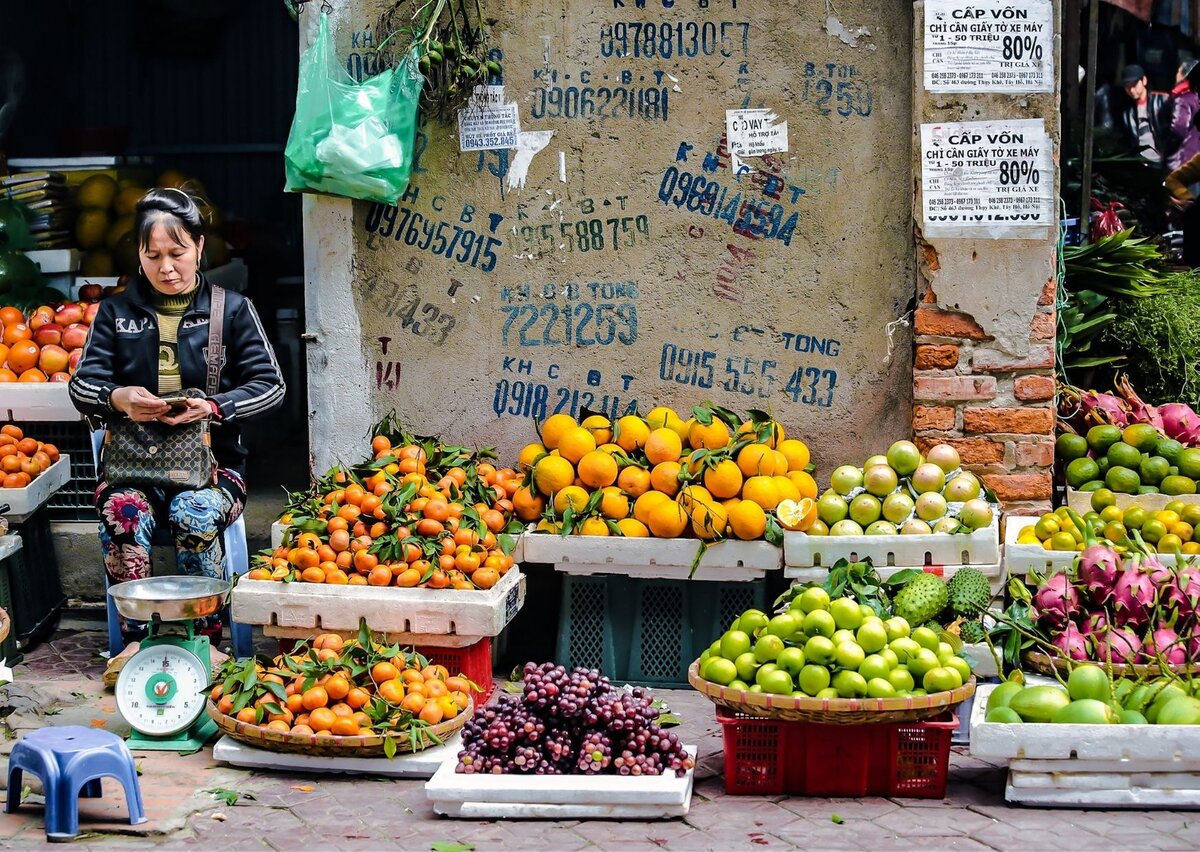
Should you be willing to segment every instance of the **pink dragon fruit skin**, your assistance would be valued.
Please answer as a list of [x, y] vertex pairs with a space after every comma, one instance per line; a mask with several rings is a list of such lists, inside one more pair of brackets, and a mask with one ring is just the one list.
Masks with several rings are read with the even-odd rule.
[[1149, 620], [1150, 612], [1154, 605], [1156, 597], [1156, 589], [1149, 575], [1137, 569], [1127, 567], [1118, 576], [1113, 594], [1112, 607], [1115, 621], [1119, 626], [1129, 625], [1135, 627], [1145, 627]]
[[1078, 565], [1078, 579], [1094, 602], [1100, 605], [1106, 604], [1112, 596], [1117, 577], [1121, 567], [1120, 556], [1109, 546], [1096, 544], [1090, 546], [1080, 554]]
[[1163, 605], [1172, 609], [1178, 609], [1187, 603], [1184, 593], [1180, 586], [1180, 579], [1174, 570], [1163, 564], [1154, 556], [1150, 556], [1142, 564], [1145, 570], [1149, 571], [1151, 581], [1158, 590], [1158, 599]]
[[1190, 565], [1180, 570], [1176, 578], [1176, 586], [1180, 593], [1180, 598], [1176, 605], [1179, 617], [1185, 621], [1193, 619], [1200, 610], [1200, 570]]
[[1051, 629], [1063, 628], [1080, 610], [1079, 594], [1066, 573], [1058, 573], [1047, 579], [1034, 596], [1034, 604], [1038, 620]]
[[1162, 625], [1157, 629], [1151, 632], [1143, 643], [1142, 652], [1146, 659], [1153, 660], [1161, 655], [1170, 665], [1176, 665], [1183, 664], [1186, 660], [1186, 649], [1174, 629], [1166, 625]]
[[1103, 633], [1109, 629], [1109, 623], [1107, 615], [1104, 611], [1097, 610], [1089, 614], [1087, 618], [1082, 621], [1080, 628], [1081, 632], [1085, 634], [1090, 634]]
[[1196, 446], [1197, 441], [1200, 437], [1200, 416], [1188, 405], [1181, 403], [1168, 403], [1158, 408], [1162, 421], [1164, 433], [1170, 438], [1190, 446]]
[[1122, 428], [1129, 424], [1128, 408], [1122, 399], [1115, 395], [1093, 391], [1087, 391], [1080, 395], [1078, 404], [1083, 413], [1083, 419], [1086, 426], [1111, 424]]
[[1161, 432], [1165, 430], [1161, 414], [1156, 407], [1148, 405], [1138, 396], [1127, 375], [1122, 375], [1114, 383], [1114, 388], [1127, 404], [1129, 412], [1129, 422], [1134, 423], [1147, 423], [1156, 427]]
[[1200, 632], [1193, 632], [1187, 642], [1186, 653], [1187, 659], [1192, 662], [1200, 661]]
[[1137, 663], [1141, 655], [1142, 641], [1131, 629], [1126, 627], [1108, 631], [1104, 635], [1096, 634], [1093, 638], [1097, 655], [1102, 661], [1117, 664]]
[[1064, 656], [1070, 659], [1081, 661], [1089, 659], [1090, 642], [1088, 636], [1082, 632], [1075, 624], [1070, 622], [1052, 639], [1051, 643]]

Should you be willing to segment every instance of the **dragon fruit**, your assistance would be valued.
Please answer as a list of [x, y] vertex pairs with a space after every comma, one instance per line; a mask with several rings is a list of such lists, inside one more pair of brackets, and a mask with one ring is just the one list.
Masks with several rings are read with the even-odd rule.
[[1109, 623], [1107, 614], [1103, 611], [1098, 611], [1091, 612], [1080, 626], [1080, 630], [1085, 634], [1103, 633], [1109, 629]]
[[1160, 432], [1164, 431], [1163, 419], [1157, 408], [1142, 401], [1134, 389], [1127, 375], [1121, 374], [1114, 382], [1114, 387], [1117, 393], [1127, 404], [1130, 422], [1141, 423], [1147, 423], [1156, 427]]
[[1113, 591], [1112, 606], [1115, 622], [1122, 626], [1144, 627], [1149, 621], [1150, 612], [1154, 605], [1156, 596], [1155, 587], [1149, 575], [1143, 572], [1136, 566], [1127, 567], [1119, 574]]
[[1181, 618], [1186, 621], [1195, 617], [1200, 610], [1200, 570], [1190, 565], [1180, 570], [1175, 579], [1175, 584], [1180, 594], [1179, 599], [1175, 606]]
[[1064, 656], [1070, 659], [1081, 661], [1089, 659], [1090, 642], [1087, 635], [1082, 632], [1075, 624], [1070, 622], [1052, 639], [1051, 643]]
[[1140, 657], [1142, 645], [1141, 639], [1128, 627], [1110, 630], [1104, 634], [1095, 634], [1093, 638], [1098, 658], [1103, 661], [1117, 664], [1136, 663]]
[[1121, 566], [1120, 556], [1110, 546], [1096, 544], [1090, 546], [1082, 552], [1079, 558], [1077, 574], [1079, 580], [1095, 603], [1105, 605], [1111, 597]]
[[1189, 446], [1195, 446], [1200, 443], [1200, 417], [1189, 405], [1182, 403], [1168, 403], [1158, 408], [1162, 421], [1163, 432], [1170, 438]]
[[1157, 659], [1160, 655], [1169, 665], [1176, 665], [1183, 664], [1186, 660], [1187, 652], [1179, 636], [1172, 627], [1164, 624], [1160, 626], [1149, 634], [1142, 646], [1142, 653], [1148, 659]]
[[1059, 573], [1047, 579], [1039, 589], [1034, 597], [1034, 604], [1038, 620], [1051, 629], [1057, 629], [1065, 627], [1072, 617], [1081, 611], [1078, 591], [1073, 585], [1070, 577], [1064, 573]]
[[1162, 563], [1155, 556], [1150, 556], [1142, 563], [1143, 569], [1149, 572], [1150, 580], [1158, 590], [1158, 601], [1166, 607], [1177, 609], [1187, 604], [1184, 593], [1180, 586], [1180, 579], [1176, 572]]
[[1200, 661], [1200, 633], [1193, 633], [1188, 640], [1187, 644], [1186, 653], [1187, 659], [1192, 662]]

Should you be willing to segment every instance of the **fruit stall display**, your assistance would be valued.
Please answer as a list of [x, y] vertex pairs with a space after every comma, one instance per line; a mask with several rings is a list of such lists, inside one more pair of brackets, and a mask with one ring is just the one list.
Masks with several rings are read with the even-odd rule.
[[92, 323], [99, 309], [99, 301], [106, 293], [87, 291], [91, 299], [38, 305], [26, 313], [11, 304], [0, 308], [0, 324], [4, 327], [0, 337], [0, 382], [67, 382], [77, 366]]
[[209, 696], [208, 713], [232, 738], [262, 749], [327, 755], [392, 756], [398, 752], [413, 752], [442, 743], [470, 720], [477, 685], [461, 675], [452, 676], [446, 667], [397, 645], [384, 645], [363, 623], [359, 635], [346, 641], [338, 634], [322, 634], [265, 664], [258, 658], [226, 661], [217, 673]]
[[872, 456], [860, 467], [842, 464], [831, 473], [829, 486], [816, 501], [816, 519], [805, 530], [784, 533], [785, 577], [808, 580], [818, 579], [826, 568], [840, 559], [869, 557], [879, 567], [899, 568], [938, 565], [950, 570], [965, 565], [984, 566], [998, 587], [1000, 583], [999, 508], [975, 475], [963, 468], [958, 452], [951, 445], [935, 445], [925, 455], [909, 440], [894, 441], [885, 454]]
[[13, 424], [0, 425], [0, 489], [18, 489], [27, 487], [44, 474], [60, 461], [60, 455], [56, 446], [26, 435], [21, 428]]

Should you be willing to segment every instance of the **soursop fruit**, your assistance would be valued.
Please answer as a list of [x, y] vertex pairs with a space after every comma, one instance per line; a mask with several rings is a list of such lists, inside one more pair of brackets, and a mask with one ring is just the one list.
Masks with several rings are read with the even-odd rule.
[[968, 567], [960, 570], [950, 579], [946, 586], [949, 597], [948, 605], [954, 616], [972, 618], [983, 612], [991, 601], [992, 593], [990, 583], [985, 575], [977, 569]]
[[968, 644], [977, 644], [985, 641], [985, 629], [980, 620], [969, 620], [961, 623], [959, 627], [959, 636], [963, 643]]
[[949, 596], [946, 585], [940, 578], [932, 574], [922, 572], [907, 582], [895, 596], [893, 600], [893, 607], [895, 614], [907, 620], [910, 625], [923, 624], [938, 615], [946, 606]]

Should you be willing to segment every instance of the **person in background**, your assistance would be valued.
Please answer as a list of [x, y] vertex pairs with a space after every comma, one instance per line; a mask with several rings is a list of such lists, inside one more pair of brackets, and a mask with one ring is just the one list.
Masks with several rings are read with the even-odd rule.
[[[212, 487], [177, 491], [108, 484], [101, 464], [95, 498], [100, 521], [99, 533], [105, 569], [112, 584], [151, 576], [151, 543], [156, 525], [167, 522], [175, 545], [178, 566], [186, 574], [223, 578], [224, 572], [223, 531], [241, 515], [246, 497], [244, 474], [247, 453], [239, 437], [241, 422], [269, 413], [283, 402], [285, 387], [277, 362], [252, 303], [237, 292], [225, 293], [222, 345], [225, 356], [216, 395], [187, 398], [182, 408], [173, 409], [163, 398], [206, 386], [211, 286], [200, 269], [204, 243], [204, 224], [196, 200], [178, 188], [160, 188], [149, 190], [136, 206], [135, 233], [139, 249], [139, 271], [125, 290], [102, 301], [68, 391], [76, 408], [91, 420], [107, 421], [127, 417], [136, 422], [158, 421], [172, 427], [204, 419], [212, 422], [212, 447], [219, 468]], [[145, 626], [121, 623], [126, 644], [141, 640]], [[219, 638], [221, 623], [213, 618], [202, 632]]]
[[1130, 101], [1120, 114], [1120, 126], [1127, 140], [1146, 160], [1161, 164], [1172, 145], [1170, 130], [1169, 93], [1150, 91], [1145, 70], [1138, 64], [1127, 65], [1121, 75], [1121, 84]]
[[1181, 64], [1177, 72], [1177, 84], [1171, 93], [1170, 106], [1170, 133], [1174, 144], [1166, 159], [1168, 168], [1174, 171], [1200, 153], [1200, 129], [1197, 125], [1197, 119], [1200, 112], [1200, 63], [1195, 59]]
[[1183, 234], [1183, 260], [1186, 265], [1193, 268], [1200, 267], [1200, 206], [1196, 205], [1195, 187], [1200, 181], [1200, 154], [1197, 154], [1181, 166], [1169, 173], [1165, 181], [1165, 186], [1171, 196], [1171, 203], [1178, 209], [1182, 210], [1181, 223]]

